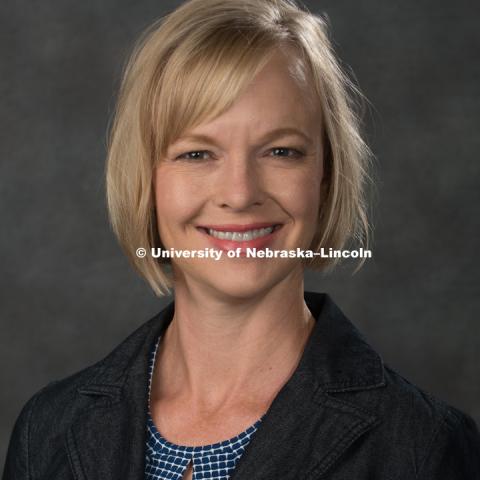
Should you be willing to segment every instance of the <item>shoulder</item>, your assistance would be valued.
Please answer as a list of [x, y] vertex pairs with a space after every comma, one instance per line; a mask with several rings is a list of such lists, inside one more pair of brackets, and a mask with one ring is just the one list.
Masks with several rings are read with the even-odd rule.
[[387, 365], [384, 365], [385, 387], [379, 390], [379, 400], [377, 408], [383, 427], [382, 434], [389, 444], [398, 449], [410, 452], [417, 478], [435, 479], [480, 478], [480, 435], [476, 423], [469, 415], [414, 384]]
[[[154, 317], [140, 326], [102, 359], [64, 378], [51, 382], [32, 395], [22, 408], [16, 420], [10, 439], [5, 466], [5, 478], [15, 478], [19, 471], [28, 473], [28, 465], [35, 453], [35, 446], [48, 445], [49, 450], [54, 450], [76, 418], [92, 406], [92, 396], [97, 398], [106, 405], [113, 404], [113, 393], [121, 391], [132, 367], [145, 357], [148, 350], [148, 342], [158, 334], [169, 319], [170, 305]], [[9, 477], [7, 472], [16, 472]]]
[[461, 423], [468, 415], [444, 401], [437, 396], [418, 386], [403, 376], [387, 364], [384, 364], [384, 371], [385, 387], [382, 392], [382, 402], [379, 406], [382, 411], [391, 415], [401, 415], [405, 423], [415, 420], [415, 424], [419, 425], [419, 420], [423, 420], [424, 424], [432, 424], [439, 425], [444, 423], [454, 425]]
[[398, 466], [397, 478], [434, 478], [439, 479], [480, 478], [480, 437], [477, 426], [471, 417], [412, 383], [386, 364], [364, 336], [327, 295], [311, 293], [306, 296], [307, 304], [317, 319], [317, 324], [307, 346], [302, 363], [303, 370], [309, 373], [316, 384], [324, 399], [334, 400], [339, 409], [343, 405], [356, 413], [357, 417], [369, 421], [371, 426], [362, 443], [357, 444], [358, 463], [379, 472], [379, 479]]
[[23, 417], [29, 418], [34, 410], [37, 420], [40, 416], [48, 418], [55, 418], [60, 424], [77, 410], [83, 408], [76, 399], [78, 391], [86, 391], [101, 384], [107, 386], [121, 389], [125, 380], [128, 370], [135, 358], [139, 356], [146, 340], [155, 328], [162, 312], [144, 323], [110, 351], [104, 358], [66, 377], [51, 382], [33, 395], [25, 405], [22, 411]]
[[62, 441], [65, 432], [77, 412], [82, 406], [76, 393], [79, 387], [93, 377], [102, 362], [98, 363], [82, 370], [61, 380], [51, 382], [32, 395], [28, 401], [24, 404], [16, 420], [10, 437], [4, 470], [3, 478], [13, 479], [30, 478], [33, 463], [37, 466], [40, 449], [42, 457], [47, 458], [47, 452], [54, 451], [59, 451], [58, 443]]

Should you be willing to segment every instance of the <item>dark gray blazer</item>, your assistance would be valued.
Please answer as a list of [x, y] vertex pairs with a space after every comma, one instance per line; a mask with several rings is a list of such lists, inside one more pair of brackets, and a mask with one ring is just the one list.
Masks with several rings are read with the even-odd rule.
[[[480, 480], [480, 437], [476, 425], [470, 417], [417, 388], [387, 366], [327, 295], [306, 292], [305, 297], [310, 310], [317, 320], [297, 369], [278, 394], [231, 476], [231, 480], [309, 480], [320, 479], [343, 480], [408, 480], [413, 479]], [[147, 365], [150, 348], [172, 319], [174, 308], [172, 304], [138, 329], [102, 361], [68, 378], [49, 384], [28, 401], [16, 422], [8, 451], [3, 480], [141, 480], [144, 476], [148, 372]]]

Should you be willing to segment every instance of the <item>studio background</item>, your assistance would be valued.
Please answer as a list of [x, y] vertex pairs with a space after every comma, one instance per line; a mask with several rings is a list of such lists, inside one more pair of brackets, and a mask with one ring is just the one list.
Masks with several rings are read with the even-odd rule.
[[[181, 2], [112, 0], [79, 2], [54, 0], [32, 3], [25, 0], [4, 0], [0, 9], [0, 90], [2, 107], [0, 113], [1, 269], [0, 284], [0, 469], [14, 422], [25, 402], [46, 383], [71, 374], [99, 360], [132, 331], [164, 307], [168, 299], [158, 300], [130, 267], [109, 229], [104, 198], [105, 133], [113, 108], [123, 63], [134, 41], [145, 27]], [[377, 198], [374, 213], [373, 258], [354, 276], [348, 264], [329, 276], [308, 272], [305, 289], [328, 292], [390, 366], [418, 385], [473, 416], [480, 424], [480, 297], [478, 276], [479, 214], [480, 192], [478, 187], [480, 138], [478, 131], [480, 70], [478, 21], [479, 5], [469, 1], [384, 1], [305, 1], [312, 12], [326, 12], [330, 18], [335, 46], [344, 62], [352, 67], [361, 89], [373, 106], [365, 118], [369, 142], [376, 157]]]

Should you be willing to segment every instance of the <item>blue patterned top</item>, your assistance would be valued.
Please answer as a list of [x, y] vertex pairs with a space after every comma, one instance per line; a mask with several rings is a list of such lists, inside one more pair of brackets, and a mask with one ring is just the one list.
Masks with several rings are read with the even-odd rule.
[[212, 444], [199, 446], [186, 446], [173, 444], [165, 439], [157, 429], [152, 419], [150, 409], [150, 397], [151, 383], [157, 349], [160, 339], [159, 337], [151, 352], [149, 362], [149, 373], [146, 457], [145, 480], [162, 480], [166, 479], [181, 480], [191, 461], [193, 462], [193, 480], [226, 480], [230, 478], [235, 466], [262, 420], [264, 416], [237, 436], [224, 441]]

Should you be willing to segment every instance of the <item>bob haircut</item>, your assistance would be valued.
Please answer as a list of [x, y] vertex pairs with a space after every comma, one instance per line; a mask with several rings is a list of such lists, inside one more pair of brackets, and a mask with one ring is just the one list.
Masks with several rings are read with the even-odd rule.
[[[323, 139], [324, 151], [324, 183], [316, 233], [309, 249], [317, 252], [322, 247], [340, 249], [350, 242], [363, 247], [368, 244], [368, 224], [365, 197], [365, 185], [370, 153], [359, 132], [359, 121], [356, 111], [360, 94], [341, 68], [329, 41], [326, 20], [289, 0], [190, 0], [152, 25], [139, 40], [125, 68], [114, 118], [111, 125], [106, 172], [107, 205], [113, 230], [131, 262], [159, 296], [169, 293], [173, 283], [168, 261], [155, 259], [150, 255], [138, 259], [136, 248], [161, 248], [155, 209], [153, 180], [155, 167], [172, 143], [186, 131], [225, 112], [236, 100], [276, 50], [291, 50], [297, 57], [296, 79], [306, 81], [321, 113], [319, 132]], [[337, 260], [318, 256], [305, 262], [308, 267], [319, 271], [332, 266]]]

